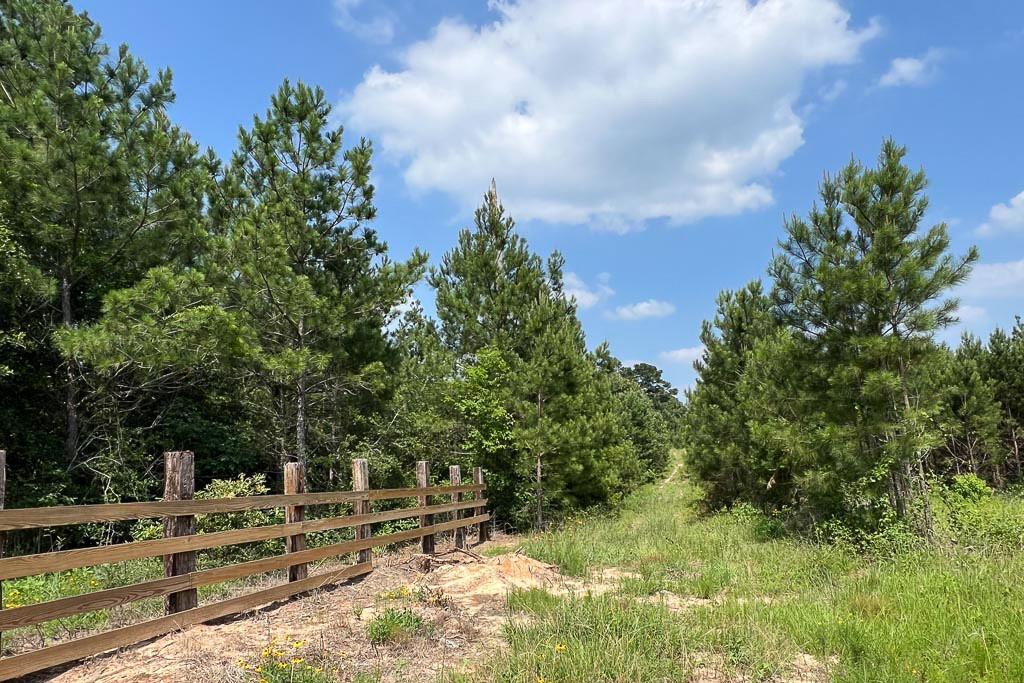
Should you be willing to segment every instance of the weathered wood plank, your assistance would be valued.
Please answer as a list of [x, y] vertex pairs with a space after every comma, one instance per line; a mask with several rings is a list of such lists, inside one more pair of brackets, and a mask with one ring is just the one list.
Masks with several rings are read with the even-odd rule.
[[96, 592], [47, 602], [0, 611], [0, 632], [91, 611], [119, 606], [136, 600], [162, 596], [172, 592], [226, 581], [285, 568], [297, 560], [311, 562], [361, 550], [368, 547], [378, 547], [416, 539], [423, 531], [440, 532], [487, 520], [488, 514], [467, 519], [450, 521], [423, 529], [415, 529], [364, 539], [354, 540], [299, 552], [289, 556], [278, 556], [166, 578]]
[[[191, 451], [165, 452], [165, 484], [164, 499], [176, 501], [192, 500], [195, 492], [194, 455]], [[195, 573], [197, 566], [197, 555], [195, 550], [163, 555], [164, 577], [171, 577]], [[164, 538], [170, 538], [191, 536], [196, 534], [196, 520], [194, 515], [166, 517], [164, 521]], [[167, 594], [165, 601], [165, 610], [168, 615], [189, 610], [198, 606], [198, 593], [194, 588]]]
[[[305, 492], [305, 470], [303, 464], [296, 462], [286, 463], [284, 474], [284, 486], [286, 494], [300, 494]], [[295, 553], [306, 549], [306, 538], [304, 534], [288, 535], [285, 540], [285, 553]], [[304, 519], [304, 506], [286, 506], [285, 511], [285, 523], [301, 523]], [[296, 564], [288, 567], [289, 581], [297, 581], [308, 577], [308, 566], [304, 564]]]
[[[369, 485], [368, 461], [364, 459], [355, 459], [352, 463], [352, 486], [354, 492], [368, 491]], [[372, 534], [372, 528], [369, 523], [355, 527], [355, 539], [369, 539]], [[353, 504], [353, 511], [357, 514], [370, 514], [370, 500], [362, 500]], [[358, 559], [360, 563], [372, 562], [372, 550], [368, 547], [359, 553]]]
[[[417, 487], [422, 489], [429, 488], [429, 462], [424, 460], [417, 461], [416, 468], [416, 481]], [[421, 538], [421, 551], [425, 554], [433, 554], [435, 550], [435, 538], [433, 534], [423, 534]], [[428, 527], [433, 524], [433, 515], [429, 514], [424, 514], [419, 517], [419, 524], [421, 528]], [[427, 495], [423, 495], [418, 498], [418, 503], [421, 508], [427, 508], [431, 502], [431, 497]]]
[[[466, 546], [466, 541], [465, 528], [459, 527], [453, 531], [453, 543], [455, 548], [463, 550]], [[449, 469], [450, 480], [453, 487], [459, 487], [461, 484], [461, 470], [459, 465], [452, 465]], [[458, 503], [462, 502], [462, 493], [452, 493], [452, 503]], [[453, 518], [457, 520], [463, 515], [460, 511], [453, 512]]]
[[[157, 597], [178, 591], [194, 588], [285, 568], [297, 561], [312, 562], [372, 547], [377, 547], [416, 539], [425, 529], [437, 532], [450, 530], [454, 523], [449, 522], [424, 529], [415, 529], [366, 539], [356, 540], [300, 551], [290, 555], [272, 557], [156, 580], [0, 611], [0, 632], [97, 610], [111, 608], [138, 600]], [[472, 520], [461, 520], [462, 523], [471, 524]]]
[[309, 577], [303, 580], [284, 584], [252, 593], [92, 636], [0, 660], [0, 680], [7, 680], [46, 668], [142, 641], [196, 624], [244, 611], [292, 596], [299, 593], [307, 592], [344, 579], [367, 573], [372, 570], [368, 564], [358, 564], [343, 569]]
[[398, 520], [418, 516], [424, 512], [439, 513], [456, 510], [450, 503], [427, 508], [411, 507], [364, 515], [353, 515], [292, 523], [249, 528], [182, 537], [144, 541], [5, 558], [0, 558], [0, 580], [149, 557], [179, 552], [198, 550], [272, 539], [299, 533], [310, 533], [352, 527], [370, 523]]
[[0, 531], [61, 526], [75, 524], [120, 521], [170, 516], [232, 512], [296, 505], [310, 506], [372, 500], [411, 498], [423, 495], [436, 495], [483, 490], [479, 485], [464, 485], [454, 490], [450, 487], [382, 489], [356, 493], [349, 491], [297, 494], [280, 494], [204, 500], [140, 502], [10, 509], [0, 510]]

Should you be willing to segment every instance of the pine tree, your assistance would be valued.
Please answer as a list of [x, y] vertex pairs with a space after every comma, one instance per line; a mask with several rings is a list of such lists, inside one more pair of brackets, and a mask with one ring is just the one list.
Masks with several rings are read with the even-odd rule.
[[[9, 318], [24, 343], [0, 349], [14, 373], [4, 391], [2, 422], [13, 426], [5, 441], [54, 482], [50, 492], [60, 490], [60, 469], [75, 470], [94, 453], [90, 422], [83, 422], [83, 409], [91, 396], [81, 392], [82, 369], [74, 358], [62, 358], [54, 342], [61, 332], [96, 319], [104, 293], [132, 282], [146, 269], [160, 262], [187, 261], [194, 255], [199, 236], [199, 208], [206, 176], [190, 137], [170, 122], [165, 110], [174, 99], [170, 71], [151, 72], [123, 46], [112, 52], [102, 40], [99, 28], [86, 15], [57, 0], [5, 0], [0, 3], [0, 178], [8, 240], [34, 277], [48, 283], [29, 299], [21, 298]], [[63, 444], [50, 444], [54, 425], [64, 422]]]
[[342, 130], [329, 126], [330, 108], [319, 89], [285, 83], [274, 97], [265, 119], [256, 118], [252, 129], [240, 131], [239, 150], [221, 174], [210, 201], [208, 250], [193, 268], [155, 268], [134, 286], [107, 295], [101, 320], [66, 337], [66, 348], [102, 373], [123, 378], [122, 401], [138, 401], [141, 394], [164, 411], [177, 404], [182, 390], [194, 395], [199, 404], [212, 399], [232, 408], [239, 432], [252, 434], [264, 453], [277, 453], [276, 462], [261, 460], [255, 467], [264, 470], [290, 457], [309, 464], [311, 483], [336, 476], [342, 445], [356, 445], [381, 408], [398, 362], [398, 352], [384, 330], [422, 271], [424, 257], [417, 253], [407, 263], [390, 262], [386, 246], [368, 225], [374, 216], [369, 178], [371, 149], [365, 142], [349, 150], [342, 150]]
[[393, 362], [393, 354], [381, 331], [396, 304], [404, 300], [421, 271], [425, 257], [418, 253], [407, 263], [393, 263], [386, 258], [387, 246], [368, 225], [375, 216], [370, 178], [372, 149], [367, 141], [343, 151], [342, 128], [330, 126], [330, 108], [321, 89], [285, 82], [274, 96], [265, 118], [255, 117], [252, 129], [239, 131], [239, 147], [225, 173], [211, 211], [211, 221], [221, 236], [217, 253], [217, 285], [228, 292], [229, 304], [257, 336], [262, 370], [251, 377], [255, 405], [270, 407], [281, 457], [307, 462], [310, 437], [326, 443], [328, 452], [338, 446], [327, 416], [338, 418], [340, 408], [355, 395], [368, 402], [384, 378], [384, 361]]
[[1001, 431], [1005, 449], [1012, 464], [1014, 476], [1019, 480], [1024, 476], [1024, 385], [1024, 322], [1018, 317], [1009, 333], [997, 328], [991, 335], [987, 344], [988, 352], [979, 358], [982, 376], [993, 383], [995, 398], [1000, 404], [1002, 410]]
[[743, 500], [765, 505], [768, 500], [778, 500], [785, 487], [782, 476], [773, 466], [765, 464], [766, 455], [762, 446], [756, 442], [750, 430], [750, 407], [742, 400], [739, 390], [751, 353], [757, 344], [771, 335], [776, 328], [770, 299], [764, 294], [760, 281], [754, 281], [738, 291], [725, 291], [718, 295], [716, 317], [703, 323], [700, 337], [704, 350], [702, 357], [693, 364], [699, 376], [694, 388], [689, 394], [685, 418], [687, 459], [695, 475], [704, 483], [708, 502], [715, 507]]
[[962, 258], [950, 255], [947, 228], [943, 222], [926, 229], [921, 225], [928, 206], [925, 173], [911, 171], [903, 162], [906, 150], [888, 139], [882, 147], [877, 168], [866, 168], [853, 161], [836, 178], [826, 177], [820, 189], [822, 206], [813, 208], [806, 220], [795, 217], [786, 222], [787, 237], [768, 271], [775, 281], [773, 294], [780, 319], [809, 344], [817, 365], [824, 373], [814, 400], [827, 411], [826, 423], [816, 429], [822, 459], [835, 446], [855, 444], [857, 465], [846, 480], [844, 493], [853, 507], [885, 491], [891, 507], [902, 518], [910, 516], [912, 500], [920, 502], [919, 528], [930, 528], [922, 460], [937, 439], [928, 417], [935, 411], [935, 399], [920, 390], [935, 354], [934, 333], [956, 320], [957, 299], [943, 298], [949, 289], [965, 281], [978, 254], [972, 247]]
[[[486, 371], [489, 378], [506, 377], [507, 386], [492, 385], [486, 393], [474, 396], [493, 418], [493, 396], [502, 395], [512, 421], [512, 448], [506, 448], [504, 432], [487, 427], [480, 415], [460, 408], [466, 433], [501, 433], [501, 448], [492, 450], [476, 439], [465, 441], [477, 452], [472, 455], [489, 470], [503, 473], [503, 490], [509, 494], [497, 503], [517, 523], [543, 527], [554, 513], [606, 501], [640, 478], [643, 465], [629, 434], [627, 418], [619, 411], [613, 389], [587, 350], [574, 302], [564, 292], [562, 274], [564, 259], [556, 252], [545, 263], [531, 251], [502, 207], [493, 184], [475, 215], [475, 229], [461, 231], [457, 246], [443, 257], [428, 279], [436, 291], [440, 334], [460, 370], [455, 382], [470, 383], [458, 391], [480, 388], [476, 372]], [[511, 493], [531, 490], [529, 498]]]
[[937, 371], [933, 379], [935, 391], [941, 398], [937, 420], [943, 436], [943, 443], [940, 452], [946, 462], [933, 463], [933, 469], [940, 472], [970, 473], [984, 477], [1000, 485], [1004, 483], [1004, 449], [1000, 437], [1002, 410], [996, 398], [996, 383], [983, 375], [983, 357], [989, 353], [980, 340], [972, 335], [965, 334], [956, 350], [941, 354], [941, 360], [936, 362]]
[[428, 282], [436, 291], [436, 305], [442, 337], [448, 347], [470, 355], [485, 346], [496, 346], [520, 357], [524, 355], [527, 340], [523, 330], [527, 320], [522, 314], [537, 302], [545, 289], [543, 266], [540, 258], [529, 250], [525, 240], [516, 233], [513, 219], [506, 214], [493, 183], [474, 217], [475, 230], [461, 230], [456, 248], [443, 255], [440, 265], [431, 271]]

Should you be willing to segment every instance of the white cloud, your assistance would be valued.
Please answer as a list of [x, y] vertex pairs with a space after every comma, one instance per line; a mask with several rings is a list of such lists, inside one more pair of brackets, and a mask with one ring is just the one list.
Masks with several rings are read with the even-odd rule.
[[936, 48], [932, 48], [920, 57], [906, 57], [896, 58], [891, 61], [889, 69], [879, 80], [878, 85], [882, 87], [895, 87], [907, 85], [916, 86], [923, 86], [933, 81], [938, 76], [938, 65], [945, 56], [944, 51]]
[[580, 309], [587, 309], [591, 308], [602, 300], [614, 294], [614, 290], [609, 285], [610, 277], [608, 273], [599, 273], [597, 285], [593, 287], [589, 286], [575, 273], [570, 271], [564, 274], [564, 287], [565, 293], [574, 298]]
[[990, 236], [1001, 232], [1024, 231], [1024, 190], [1006, 202], [994, 205], [990, 210], [988, 221], [977, 228], [976, 234], [983, 236]]
[[624, 306], [617, 307], [614, 311], [609, 312], [605, 315], [610, 319], [623, 320], [630, 321], [651, 318], [658, 318], [668, 316], [675, 312], [676, 308], [672, 303], [653, 299], [647, 300]]
[[984, 322], [988, 320], [988, 314], [986, 309], [980, 306], [965, 304], [961, 304], [957, 312], [957, 316], [963, 324], [974, 324]]
[[704, 345], [700, 345], [692, 347], [685, 347], [673, 350], [661, 352], [658, 357], [663, 361], [674, 363], [683, 363], [690, 364], [702, 357], [704, 350]]
[[359, 6], [363, 4], [363, 0], [334, 0], [335, 22], [339, 27], [365, 41], [380, 44], [390, 43], [394, 35], [394, 17], [388, 13], [380, 13], [365, 19], [358, 19], [354, 13]]
[[1024, 259], [998, 263], [983, 263], [975, 266], [970, 277], [966, 283], [958, 288], [955, 294], [965, 299], [974, 301], [1013, 297], [1020, 298], [1024, 289]]
[[849, 84], [843, 79], [838, 79], [828, 86], [820, 89], [819, 93], [822, 99], [826, 102], [833, 102], [845, 92]]
[[761, 208], [773, 202], [768, 180], [803, 141], [803, 122], [796, 110], [806, 76], [831, 65], [857, 61], [861, 46], [878, 32], [875, 23], [857, 29], [837, 0], [750, 0], [625, 2], [621, 0], [511, 0], [492, 3], [498, 20], [478, 27], [453, 18], [440, 22], [430, 37], [406, 49], [395, 72], [375, 65], [339, 108], [352, 128], [375, 136], [386, 155], [404, 165], [404, 179], [413, 191], [437, 190], [454, 196], [466, 209], [475, 205], [491, 178], [496, 176], [508, 209], [520, 220], [538, 219], [558, 223], [590, 223], [621, 232], [636, 228], [644, 220], [663, 217], [678, 223]]

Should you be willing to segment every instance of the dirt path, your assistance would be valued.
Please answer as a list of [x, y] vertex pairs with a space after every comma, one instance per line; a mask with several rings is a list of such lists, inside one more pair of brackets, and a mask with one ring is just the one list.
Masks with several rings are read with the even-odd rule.
[[[505, 537], [468, 552], [449, 552], [430, 558], [408, 550], [375, 557], [375, 571], [361, 579], [212, 624], [201, 625], [112, 654], [97, 657], [44, 679], [61, 683], [208, 682], [229, 683], [258, 680], [251, 672], [260, 663], [261, 653], [281, 650], [304, 664], [333, 672], [341, 680], [350, 680], [361, 673], [382, 681], [431, 681], [452, 670], [465, 671], [501, 644], [501, 628], [507, 618], [506, 596], [510, 589], [542, 588], [559, 593], [581, 590], [583, 585], [560, 575], [556, 568], [513, 552], [485, 558], [476, 552], [514, 541]], [[422, 635], [389, 645], [372, 645], [366, 631], [370, 622], [388, 608], [412, 610], [427, 624]]]
[[663, 488], [672, 482], [677, 473], [682, 466], [681, 462], [675, 464], [673, 468], [660, 484], [659, 487]]

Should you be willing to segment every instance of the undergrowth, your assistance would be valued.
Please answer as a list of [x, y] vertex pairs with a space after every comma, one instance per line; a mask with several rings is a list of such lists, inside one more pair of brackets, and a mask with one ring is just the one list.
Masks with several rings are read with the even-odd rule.
[[[797, 663], [813, 662], [815, 680], [921, 682], [1024, 681], [1024, 657], [1019, 634], [1024, 632], [1024, 556], [1021, 552], [1024, 504], [1020, 499], [972, 489], [969, 483], [936, 492], [937, 538], [931, 543], [906, 543], [892, 531], [864, 545], [787, 537], [758, 511], [744, 508], [709, 515], [698, 512], [699, 490], [681, 480], [648, 486], [627, 500], [618, 515], [594, 517], [522, 540], [521, 549], [531, 557], [558, 565], [564, 573], [584, 577], [604, 566], [632, 572], [614, 591], [598, 596], [557, 597], [537, 590], [510, 594], [509, 610], [530, 618], [511, 620], [506, 632], [509, 648], [489, 661], [476, 675], [478, 680], [545, 682], [697, 679], [709, 668], [727, 680], [793, 680]], [[669, 609], [659, 600], [665, 590], [686, 601], [681, 608]]]

